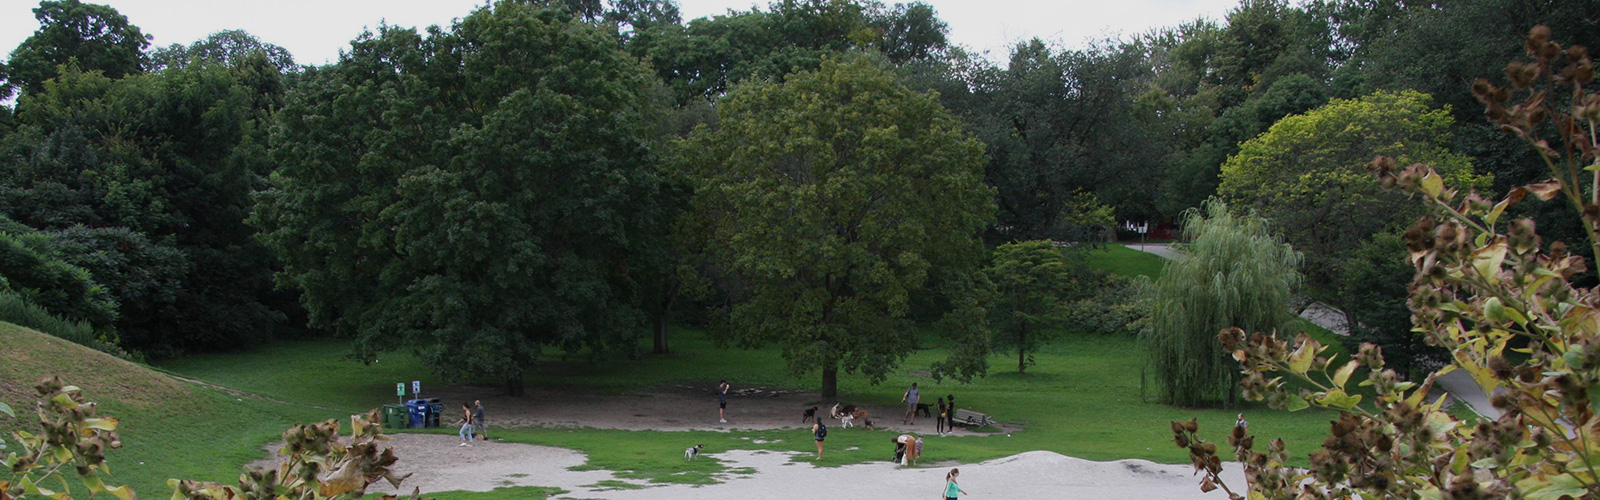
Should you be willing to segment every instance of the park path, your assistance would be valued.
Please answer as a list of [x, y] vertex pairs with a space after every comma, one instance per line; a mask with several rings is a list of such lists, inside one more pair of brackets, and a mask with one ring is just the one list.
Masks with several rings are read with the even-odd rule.
[[[1498, 419], [1503, 413], [1490, 404], [1488, 395], [1466, 371], [1456, 370], [1435, 378], [1436, 391], [1441, 389], [1456, 401], [1465, 405], [1479, 415], [1492, 420]], [[1313, 303], [1300, 313], [1302, 317], [1339, 335], [1349, 335], [1344, 315], [1336, 309], [1321, 303]], [[1165, 243], [1129, 244], [1128, 248], [1146, 252], [1170, 259], [1175, 258], [1176, 252]], [[1430, 400], [1435, 396], [1430, 393]]]

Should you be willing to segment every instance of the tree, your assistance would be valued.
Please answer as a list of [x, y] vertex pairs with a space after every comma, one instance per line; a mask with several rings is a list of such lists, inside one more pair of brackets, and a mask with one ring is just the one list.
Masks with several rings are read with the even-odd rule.
[[[16, 233], [13, 228], [0, 228], [0, 289], [17, 293], [27, 302], [37, 305], [52, 314], [70, 321], [81, 321], [92, 325], [98, 332], [114, 338], [112, 327], [117, 315], [117, 305], [112, 295], [102, 286], [95, 282], [87, 270], [70, 264], [50, 252], [51, 241], [47, 235], [36, 233]], [[0, 222], [10, 222], [1, 217]]]
[[257, 37], [243, 30], [224, 30], [210, 34], [205, 38], [187, 45], [175, 44], [152, 50], [149, 56], [149, 66], [152, 71], [168, 68], [182, 67], [201, 61], [228, 65], [241, 63], [250, 53], [259, 52], [280, 72], [296, 71], [298, 67], [290, 53], [282, 47], [272, 44], [263, 42]]
[[449, 379], [487, 378], [505, 381], [510, 393], [520, 394], [524, 376], [546, 347], [634, 354], [645, 318], [634, 301], [642, 264], [658, 228], [672, 220], [648, 137], [651, 83], [648, 71], [618, 47], [612, 34], [581, 21], [565, 10], [507, 0], [479, 9], [448, 28], [431, 28], [426, 35], [387, 26], [359, 38], [336, 65], [310, 70], [279, 116], [272, 156], [283, 166], [259, 199], [253, 221], [285, 262], [279, 282], [301, 289], [312, 324], [355, 339], [356, 356], [370, 360], [383, 350], [414, 350], [435, 370]]
[[266, 125], [283, 89], [276, 68], [259, 55], [228, 64], [206, 63], [115, 79], [68, 64], [61, 74], [19, 102], [19, 129], [0, 140], [0, 213], [41, 231], [67, 231], [75, 227], [120, 228], [139, 233], [156, 246], [181, 252], [181, 263], [164, 257], [146, 262], [186, 270], [174, 300], [135, 301], [126, 327], [138, 325], [141, 348], [158, 355], [198, 349], [213, 350], [235, 348], [272, 338], [296, 309], [293, 297], [273, 291], [272, 274], [277, 261], [245, 222], [252, 203], [251, 192], [261, 187], [274, 165], [265, 153]]
[[[1550, 178], [1491, 199], [1447, 186], [1444, 174], [1422, 163], [1404, 167], [1392, 157], [1378, 156], [1369, 166], [1380, 185], [1408, 192], [1434, 211], [1405, 232], [1405, 244], [1415, 275], [1408, 300], [1416, 330], [1451, 353], [1452, 369], [1467, 372], [1502, 413], [1498, 418], [1462, 422], [1444, 410], [1444, 398], [1426, 401], [1437, 372], [1420, 384], [1400, 381], [1381, 349], [1366, 343], [1351, 360], [1323, 358], [1324, 347], [1305, 335], [1293, 342], [1237, 329], [1226, 330], [1217, 337], [1240, 363], [1246, 396], [1282, 409], [1327, 408], [1339, 414], [1321, 448], [1309, 454], [1310, 467], [1286, 468], [1289, 452], [1278, 439], [1261, 453], [1245, 427], [1236, 428], [1226, 442], [1245, 469], [1249, 498], [1594, 498], [1600, 495], [1600, 447], [1591, 430], [1600, 419], [1593, 394], [1600, 383], [1596, 376], [1597, 289], [1571, 284], [1589, 265], [1563, 241], [1545, 242], [1531, 218], [1510, 219], [1508, 209], [1531, 196], [1579, 214], [1592, 214], [1600, 199], [1591, 186], [1600, 181], [1593, 130], [1600, 125], [1600, 95], [1587, 88], [1595, 79], [1593, 61], [1582, 48], [1565, 48], [1551, 40], [1549, 27], [1537, 26], [1523, 43], [1530, 59], [1508, 64], [1509, 89], [1479, 78], [1473, 86], [1491, 121], [1533, 147]], [[1198, 425], [1194, 421], [1172, 424], [1176, 444], [1187, 449], [1198, 471], [1206, 471], [1201, 490], [1221, 488], [1218, 447], [1197, 438]], [[1583, 215], [1584, 246], [1600, 246], [1600, 221]], [[1360, 366], [1369, 370], [1361, 385], [1375, 392], [1373, 399], [1350, 394], [1351, 377]], [[1247, 498], [1229, 489], [1231, 499]]]
[[[721, 263], [743, 283], [737, 301], [729, 311], [727, 331], [742, 346], [778, 343], [793, 373], [821, 372], [823, 400], [836, 400], [838, 372], [859, 373], [879, 382], [916, 347], [916, 333], [907, 317], [911, 298], [937, 282], [953, 300], [946, 317], [971, 319], [977, 305], [971, 298], [983, 249], [977, 234], [992, 219], [992, 191], [981, 182], [982, 148], [931, 95], [912, 93], [863, 56], [844, 60], [826, 59], [818, 71], [793, 74], [782, 84], [752, 82], [735, 90], [719, 107], [719, 128], [703, 128], [679, 145], [689, 171], [697, 180], [696, 209], [717, 218], [710, 244], [722, 250]], [[984, 331], [968, 325], [965, 330], [947, 330], [960, 351], [983, 350], [988, 343]], [[970, 376], [982, 357], [957, 351], [957, 363], [936, 366], [941, 375]]]
[[7, 97], [18, 86], [25, 92], [39, 91], [45, 81], [55, 77], [60, 66], [73, 60], [83, 71], [97, 71], [114, 79], [142, 72], [143, 51], [149, 44], [150, 37], [128, 22], [127, 18], [109, 6], [83, 3], [79, 0], [44, 0], [33, 12], [41, 27], [13, 51], [7, 64], [9, 75], [4, 89], [0, 89], [0, 98]]
[[1376, 233], [1396, 233], [1424, 211], [1397, 193], [1385, 192], [1366, 179], [1364, 165], [1378, 153], [1395, 157], [1402, 161], [1431, 163], [1458, 185], [1487, 187], [1487, 179], [1474, 175], [1469, 159], [1448, 150], [1451, 121], [1448, 110], [1433, 108], [1427, 96], [1414, 92], [1378, 92], [1357, 100], [1338, 100], [1303, 115], [1287, 117], [1272, 126], [1266, 133], [1248, 141], [1223, 166], [1219, 194], [1233, 206], [1253, 209], [1272, 222], [1281, 236], [1306, 256], [1306, 279], [1313, 297], [1347, 310], [1337, 289], [1341, 278], [1341, 262]]
[[1050, 241], [1028, 241], [1002, 245], [994, 250], [992, 262], [985, 271], [997, 291], [997, 299], [992, 308], [996, 319], [991, 323], [999, 334], [996, 338], [997, 343], [1016, 349], [1018, 373], [1024, 373], [1027, 366], [1033, 364], [1032, 354], [1051, 339], [1052, 333], [1063, 326], [1066, 304], [1073, 298], [1075, 276], [1066, 255]]
[[1151, 306], [1152, 327], [1142, 338], [1147, 347], [1148, 365], [1166, 402], [1184, 407], [1235, 401], [1240, 376], [1214, 338], [1221, 329], [1245, 324], [1253, 331], [1286, 331], [1293, 317], [1290, 307], [1302, 277], [1298, 271], [1302, 258], [1293, 248], [1268, 232], [1268, 221], [1255, 216], [1230, 213], [1228, 204], [1212, 198], [1200, 208], [1185, 212], [1182, 230], [1189, 241], [1180, 247], [1178, 258], [1166, 262], [1162, 276], [1153, 284]]

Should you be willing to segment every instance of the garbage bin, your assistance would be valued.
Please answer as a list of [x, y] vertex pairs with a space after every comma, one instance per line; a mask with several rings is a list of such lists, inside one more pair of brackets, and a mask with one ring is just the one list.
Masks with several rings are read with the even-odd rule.
[[427, 422], [427, 427], [431, 427], [435, 428], [440, 427], [442, 415], [444, 411], [444, 406], [439, 398], [428, 398], [427, 402], [429, 410]]
[[406, 405], [409, 417], [409, 426], [412, 428], [423, 428], [427, 421], [428, 406], [425, 400], [419, 399], [407, 400]]
[[394, 429], [405, 428], [408, 423], [408, 411], [406, 405], [396, 404], [390, 404], [382, 406], [382, 419], [383, 425], [387, 428]]

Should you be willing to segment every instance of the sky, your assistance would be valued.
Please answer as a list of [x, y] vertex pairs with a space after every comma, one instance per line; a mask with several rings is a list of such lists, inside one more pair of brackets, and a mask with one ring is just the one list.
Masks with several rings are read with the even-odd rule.
[[[336, 61], [340, 53], [363, 29], [384, 22], [397, 26], [418, 27], [447, 24], [485, 3], [480, 0], [86, 0], [111, 5], [153, 38], [152, 46], [191, 43], [219, 30], [244, 29], [266, 42], [287, 48], [298, 63], [318, 65]], [[1172, 26], [1202, 17], [1220, 21], [1239, 0], [926, 0], [950, 26], [951, 40], [975, 52], [988, 52], [991, 60], [1003, 60], [1014, 42], [1036, 37], [1063, 48], [1083, 48], [1091, 40], [1142, 33], [1154, 28]], [[39, 4], [33, 0], [0, 0], [0, 53], [7, 55], [39, 26], [31, 10]], [[684, 19], [726, 14], [729, 10], [749, 10], [756, 4], [766, 10], [767, 0], [679, 0]]]

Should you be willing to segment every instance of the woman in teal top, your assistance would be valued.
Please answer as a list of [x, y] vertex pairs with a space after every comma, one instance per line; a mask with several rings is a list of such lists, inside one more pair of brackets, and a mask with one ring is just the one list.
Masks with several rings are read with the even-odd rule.
[[947, 475], [946, 479], [947, 481], [944, 496], [947, 500], [955, 500], [957, 497], [957, 493], [963, 494], [963, 495], [968, 493], [961, 489], [956, 480], [959, 475], [959, 469], [953, 468]]

